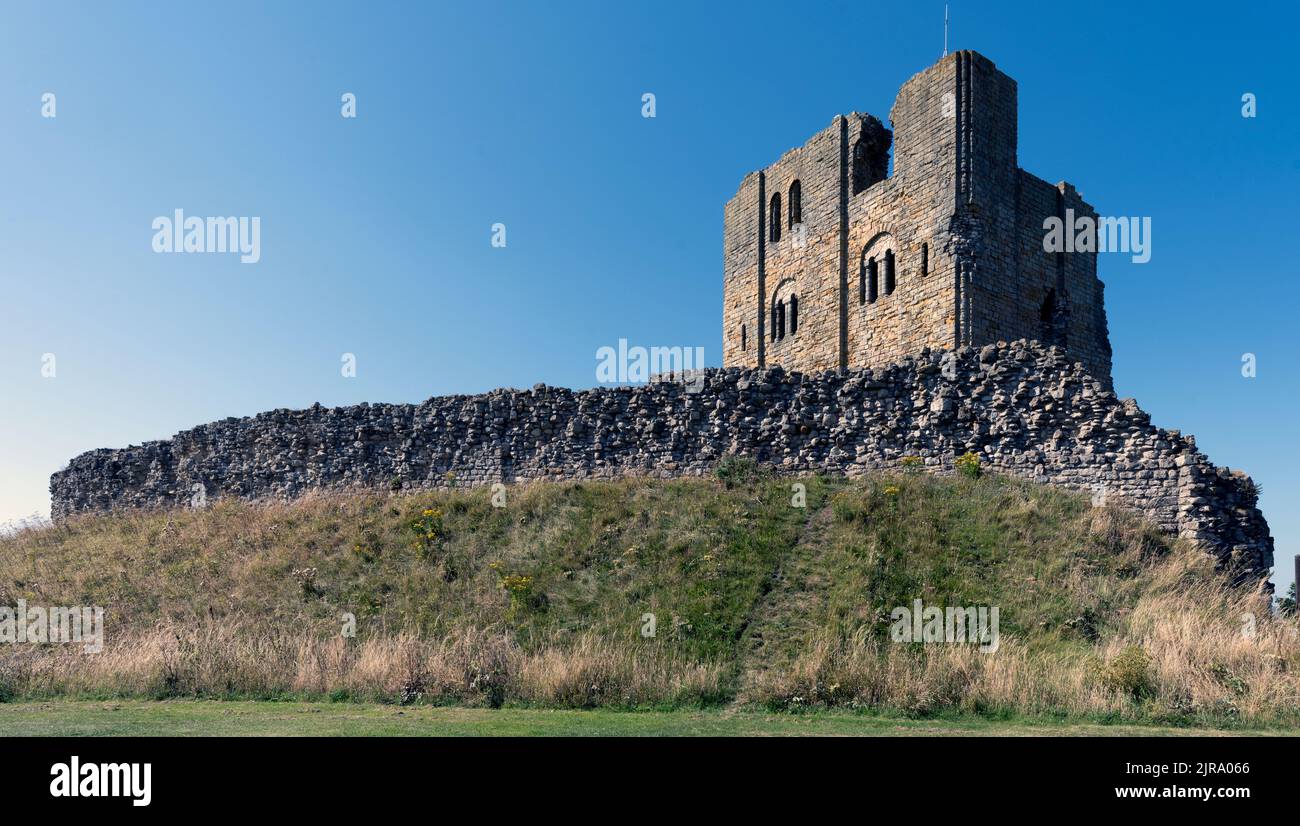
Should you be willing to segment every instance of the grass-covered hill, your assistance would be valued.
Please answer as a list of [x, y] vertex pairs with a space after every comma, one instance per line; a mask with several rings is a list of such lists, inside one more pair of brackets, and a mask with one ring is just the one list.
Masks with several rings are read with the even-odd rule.
[[[1270, 617], [1267, 596], [1227, 587], [1205, 558], [1122, 512], [1093, 506], [1086, 497], [1006, 478], [941, 478], [904, 472], [861, 479], [774, 478], [733, 462], [717, 478], [537, 484], [507, 488], [496, 504], [487, 488], [392, 496], [378, 493], [320, 496], [285, 504], [224, 501], [208, 509], [79, 517], [0, 539], [0, 605], [105, 606], [106, 650], [88, 655], [79, 646], [19, 644], [0, 646], [0, 697], [294, 697], [494, 705], [656, 707], [739, 704], [781, 709], [830, 706], [887, 711], [1294, 725], [1300, 720], [1300, 648], [1293, 621]], [[920, 599], [925, 606], [999, 608], [1000, 645], [988, 654], [969, 644], [894, 642], [890, 612]]]

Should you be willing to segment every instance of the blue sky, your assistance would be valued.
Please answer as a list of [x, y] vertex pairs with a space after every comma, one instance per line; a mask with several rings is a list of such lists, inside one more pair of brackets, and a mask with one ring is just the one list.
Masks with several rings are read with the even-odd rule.
[[[174, 4], [7, 4], [0, 41], [0, 521], [48, 511], [47, 476], [83, 450], [158, 439], [203, 422], [280, 407], [398, 401], [535, 383], [592, 386], [597, 348], [618, 342], [704, 347], [709, 365], [720, 362], [722, 206], [744, 176], [852, 109], [886, 116], [900, 83], [941, 55], [943, 2], [707, 5], [698, 3], [296, 4], [281, 2], [183, 10]], [[1020, 165], [1044, 179], [1072, 181], [1102, 214], [1151, 216], [1153, 258], [1142, 266], [1121, 255], [1101, 256], [1119, 394], [1136, 397], [1157, 424], [1191, 433], [1216, 463], [1244, 469], [1264, 486], [1263, 507], [1278, 543], [1279, 584], [1290, 583], [1290, 557], [1300, 549], [1298, 460], [1296, 330], [1300, 268], [1294, 246], [1300, 203], [1300, 108], [1292, 54], [1299, 13], [1288, 5], [1130, 4], [957, 3], [952, 1], [950, 47], [978, 49], [1019, 82]], [[151, 251], [152, 220], [182, 207], [189, 215], [261, 216], [261, 262], [242, 266], [235, 255], [164, 255]], [[340, 117], [342, 93], [357, 95], [357, 118]], [[657, 118], [641, 118], [642, 93], [656, 94]], [[1257, 95], [1258, 117], [1240, 117], [1244, 92]], [[507, 225], [507, 248], [490, 246], [494, 222]], [[56, 94], [57, 117], [41, 118], [41, 95]], [[1257, 355], [1257, 378], [1241, 376], [1242, 354]], [[341, 376], [341, 354], [356, 354], [357, 377]], [[56, 377], [41, 376], [43, 354], [56, 355]]]

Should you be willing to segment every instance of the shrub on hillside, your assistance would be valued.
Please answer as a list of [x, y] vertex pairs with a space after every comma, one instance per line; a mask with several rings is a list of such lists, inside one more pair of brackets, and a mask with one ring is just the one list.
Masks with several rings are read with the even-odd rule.
[[1151, 671], [1151, 659], [1144, 649], [1135, 645], [1129, 645], [1108, 662], [1097, 666], [1097, 679], [1099, 683], [1109, 689], [1128, 696], [1137, 701], [1155, 695], [1155, 686]]
[[973, 452], [968, 452], [959, 457], [955, 460], [954, 465], [958, 473], [965, 477], [973, 479], [978, 478], [981, 474], [981, 466], [979, 456]]

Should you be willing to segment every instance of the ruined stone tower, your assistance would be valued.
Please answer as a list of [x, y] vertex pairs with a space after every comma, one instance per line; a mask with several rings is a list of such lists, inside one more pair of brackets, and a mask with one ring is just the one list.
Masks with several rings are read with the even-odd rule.
[[724, 210], [724, 365], [729, 366], [780, 366], [803, 372], [884, 365], [928, 347], [945, 349], [1025, 338], [1062, 346], [1096, 378], [1110, 383], [1111, 353], [1095, 252], [1050, 253], [1043, 250], [1044, 220], [1072, 209], [1075, 216], [1097, 216], [1069, 183], [1053, 186], [1017, 167], [1017, 84], [979, 53], [961, 50], [912, 77], [900, 90], [890, 112], [891, 131], [870, 114], [837, 115], [831, 125], [763, 170], [748, 174]]

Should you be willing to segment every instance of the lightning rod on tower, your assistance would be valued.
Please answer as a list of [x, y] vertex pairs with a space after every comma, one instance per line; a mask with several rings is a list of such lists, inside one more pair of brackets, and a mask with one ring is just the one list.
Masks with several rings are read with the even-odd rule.
[[942, 57], [946, 57], [948, 50], [948, 34], [949, 16], [948, 5], [945, 4], [944, 40], [944, 45]]

